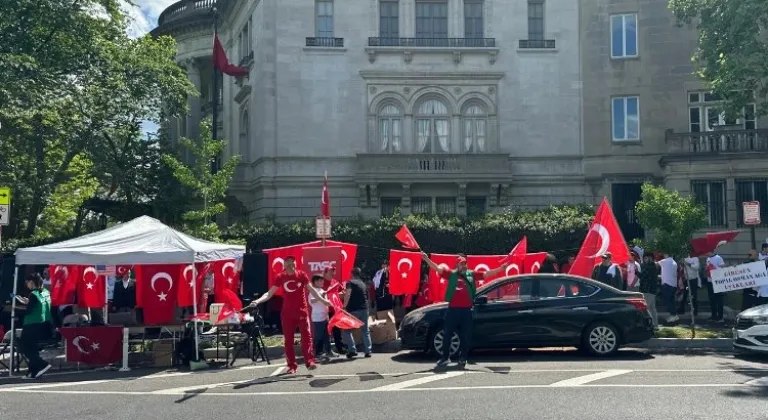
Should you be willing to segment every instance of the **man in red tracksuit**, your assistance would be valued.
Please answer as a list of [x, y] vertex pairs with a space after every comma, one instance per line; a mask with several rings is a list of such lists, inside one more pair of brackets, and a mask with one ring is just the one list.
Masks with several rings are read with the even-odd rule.
[[331, 306], [330, 302], [318, 293], [314, 287], [307, 287], [311, 281], [305, 272], [295, 269], [295, 258], [290, 256], [284, 259], [284, 271], [277, 275], [275, 283], [266, 294], [251, 303], [248, 307], [254, 307], [269, 300], [281, 288], [283, 292], [283, 302], [281, 314], [281, 321], [284, 338], [284, 344], [288, 370], [287, 374], [295, 374], [298, 367], [293, 342], [295, 331], [299, 329], [301, 337], [301, 346], [306, 366], [310, 371], [316, 368], [314, 357], [312, 339], [310, 327], [310, 318], [308, 314], [307, 291], [327, 306]]

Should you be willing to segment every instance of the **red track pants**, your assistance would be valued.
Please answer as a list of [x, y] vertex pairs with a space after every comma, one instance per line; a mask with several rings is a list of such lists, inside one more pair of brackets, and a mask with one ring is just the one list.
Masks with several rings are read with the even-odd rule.
[[312, 338], [309, 319], [306, 312], [301, 310], [292, 310], [286, 311], [284, 307], [281, 316], [281, 323], [285, 341], [284, 346], [288, 369], [297, 369], [297, 365], [294, 345], [294, 337], [297, 327], [300, 332], [302, 353], [304, 357], [305, 364], [308, 366], [315, 363]]

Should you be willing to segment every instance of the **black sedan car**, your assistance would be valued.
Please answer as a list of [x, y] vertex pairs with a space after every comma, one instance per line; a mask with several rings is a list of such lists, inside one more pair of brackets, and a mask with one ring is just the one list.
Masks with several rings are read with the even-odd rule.
[[[561, 274], [534, 274], [502, 278], [480, 288], [476, 297], [474, 313], [474, 327], [471, 349], [499, 349], [573, 346], [595, 355], [604, 356], [617, 351], [621, 345], [646, 341], [653, 336], [654, 327], [645, 299], [641, 293], [620, 291], [612, 287], [586, 278]], [[403, 349], [428, 351], [439, 354], [446, 342], [443, 332], [442, 325], [447, 303], [438, 303], [421, 308], [407, 314], [402, 321], [399, 333]], [[457, 353], [459, 346], [459, 335], [455, 334], [450, 338], [451, 354]]]

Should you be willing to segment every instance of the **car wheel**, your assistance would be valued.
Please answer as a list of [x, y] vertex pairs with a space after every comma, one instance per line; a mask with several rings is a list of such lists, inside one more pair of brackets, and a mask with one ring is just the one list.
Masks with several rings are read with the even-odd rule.
[[[433, 355], [438, 356], [442, 355], [443, 347], [445, 341], [444, 338], [444, 331], [442, 328], [438, 328], [431, 334], [429, 342], [428, 352]], [[458, 354], [460, 345], [460, 339], [458, 333], [454, 332], [451, 339], [450, 344], [450, 356], [452, 357]]]
[[616, 352], [619, 348], [619, 333], [615, 327], [607, 323], [596, 323], [590, 325], [584, 330], [582, 348], [591, 354], [599, 356], [606, 356]]

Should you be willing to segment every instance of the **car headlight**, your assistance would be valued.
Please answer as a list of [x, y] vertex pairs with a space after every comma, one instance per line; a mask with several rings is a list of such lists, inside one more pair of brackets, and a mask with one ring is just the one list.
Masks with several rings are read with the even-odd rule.
[[768, 316], [759, 316], [753, 318], [753, 322], [757, 325], [768, 325]]
[[415, 313], [412, 313], [407, 315], [403, 321], [403, 324], [414, 324], [419, 322], [424, 318], [425, 314], [424, 312], [419, 312]]

